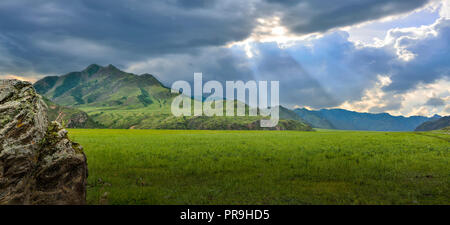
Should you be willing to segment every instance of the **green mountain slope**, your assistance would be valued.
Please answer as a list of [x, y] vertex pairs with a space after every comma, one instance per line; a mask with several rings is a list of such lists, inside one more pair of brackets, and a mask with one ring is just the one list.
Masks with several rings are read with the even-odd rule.
[[127, 108], [137, 108], [149, 105], [153, 103], [160, 103], [175, 96], [171, 94], [169, 89], [163, 86], [156, 78], [149, 74], [144, 74], [139, 76], [129, 73], [124, 72], [111, 65], [104, 67], [94, 64], [79, 72], [74, 72], [58, 77], [47, 77], [36, 82], [34, 86], [38, 93], [48, 98], [59, 105], [68, 106], [92, 106], [96, 107], [127, 106]]
[[[54, 76], [46, 77], [36, 82], [34, 86], [37, 92], [59, 105], [72, 107], [86, 112], [92, 120], [106, 128], [141, 129], [153, 128], [168, 129], [260, 129], [259, 122], [263, 117], [208, 117], [204, 116], [198, 117], [174, 117], [171, 112], [171, 101], [179, 94], [173, 94], [170, 89], [161, 84], [155, 77], [149, 74], [137, 75], [124, 72], [111, 65], [104, 67], [94, 64], [79, 72], [74, 72], [61, 76]], [[282, 108], [280, 113], [282, 119], [274, 129], [285, 130], [313, 130], [300, 117], [286, 109]]]

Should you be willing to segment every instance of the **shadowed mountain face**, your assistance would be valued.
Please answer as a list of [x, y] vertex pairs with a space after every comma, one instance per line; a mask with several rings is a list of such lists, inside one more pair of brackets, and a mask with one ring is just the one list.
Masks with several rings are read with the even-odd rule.
[[[171, 114], [171, 101], [180, 94], [171, 93], [170, 89], [164, 86], [153, 76], [149, 74], [137, 75], [124, 72], [111, 65], [104, 67], [94, 64], [79, 72], [72, 72], [62, 76], [50, 76], [37, 81], [34, 85], [37, 92], [56, 104], [67, 107], [63, 109], [77, 109], [86, 112], [96, 127], [115, 128], [152, 128], [175, 129], [260, 129], [259, 124], [260, 116], [252, 117], [175, 117]], [[291, 111], [281, 107], [280, 112], [281, 119], [279, 125], [272, 129], [303, 130], [311, 130], [310, 126], [305, 123], [300, 117]]]
[[67, 128], [102, 128], [102, 126], [94, 121], [89, 117], [87, 113], [76, 108], [71, 107], [67, 106], [62, 106], [50, 101], [44, 97], [44, 101], [48, 107], [48, 113], [47, 113], [49, 121], [56, 121], [61, 123]]
[[431, 120], [423, 123], [416, 128], [415, 131], [424, 131], [439, 130], [448, 127], [450, 127], [450, 116], [446, 116], [439, 119]]
[[335, 129], [335, 128], [332, 123], [323, 117], [319, 111], [311, 111], [304, 108], [299, 108], [294, 110], [295, 113], [313, 127], [317, 128], [328, 129]]
[[292, 120], [299, 121], [305, 123], [309, 125], [312, 125], [305, 120], [295, 112], [282, 106], [280, 106], [279, 110], [279, 114], [280, 118], [288, 120]]
[[412, 117], [395, 116], [385, 113], [376, 114], [355, 112], [341, 109], [324, 109], [316, 111], [312, 110], [303, 109], [294, 109], [294, 111], [306, 121], [314, 127], [321, 128], [331, 128], [347, 130], [362, 130], [385, 131], [412, 131], [419, 125], [424, 122], [434, 119], [440, 118], [440, 116], [436, 115], [430, 118], [421, 116], [410, 116]]

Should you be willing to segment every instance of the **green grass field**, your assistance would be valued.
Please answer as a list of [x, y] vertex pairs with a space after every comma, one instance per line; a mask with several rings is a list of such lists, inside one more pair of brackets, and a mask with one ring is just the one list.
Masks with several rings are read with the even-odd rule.
[[87, 155], [89, 171], [87, 200], [89, 204], [450, 204], [450, 153], [449, 134], [444, 132], [364, 132], [321, 130], [314, 132], [284, 131], [220, 131], [146, 130], [98, 130], [72, 129], [68, 132], [72, 139], [83, 146]]

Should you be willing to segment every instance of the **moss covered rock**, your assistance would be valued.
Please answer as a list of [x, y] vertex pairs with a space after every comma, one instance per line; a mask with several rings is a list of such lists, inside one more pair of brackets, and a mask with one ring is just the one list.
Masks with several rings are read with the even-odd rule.
[[87, 161], [81, 147], [68, 139], [66, 130], [61, 127], [57, 122], [47, 122], [47, 107], [30, 83], [16, 80], [0, 80], [0, 204], [84, 204], [86, 192]]

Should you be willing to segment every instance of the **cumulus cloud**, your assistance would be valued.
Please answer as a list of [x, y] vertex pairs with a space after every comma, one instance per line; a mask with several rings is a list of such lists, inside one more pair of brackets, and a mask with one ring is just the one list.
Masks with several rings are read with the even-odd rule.
[[[450, 56], [450, 19], [441, 18], [434, 24], [428, 27], [422, 27], [415, 29], [416, 33], [409, 31], [411, 29], [397, 29], [389, 32], [388, 36], [394, 40], [384, 48], [388, 48], [392, 46], [403, 61], [397, 61], [392, 64], [392, 74], [393, 84], [386, 88], [388, 90], [397, 90], [402, 91], [407, 90], [413, 87], [419, 82], [430, 83], [442, 77], [450, 75], [450, 66], [447, 60]], [[405, 60], [398, 52], [399, 50], [408, 52], [414, 55], [413, 60]]]
[[450, 115], [450, 105], [447, 105], [444, 110], [444, 112], [448, 115]]
[[450, 79], [447, 77], [428, 84], [420, 83], [415, 86], [415, 88], [402, 93], [390, 91], [384, 91], [383, 88], [392, 82], [388, 76], [379, 76], [379, 80], [373, 87], [366, 90], [360, 100], [354, 101], [347, 101], [337, 107], [351, 110], [374, 113], [387, 112], [394, 115], [414, 116], [413, 115], [431, 116], [435, 114], [445, 115], [449, 115], [450, 99]]

